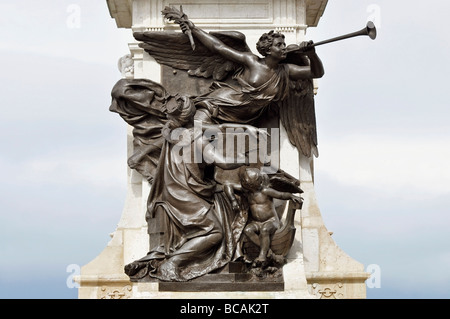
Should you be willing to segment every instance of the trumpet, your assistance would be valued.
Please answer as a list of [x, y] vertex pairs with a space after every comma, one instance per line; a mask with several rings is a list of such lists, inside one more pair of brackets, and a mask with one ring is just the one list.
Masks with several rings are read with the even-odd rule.
[[368, 36], [373, 40], [375, 40], [377, 36], [377, 31], [373, 21], [368, 21], [366, 27], [362, 29], [359, 31], [351, 33], [337, 37], [322, 41], [315, 43], [314, 43], [310, 46], [318, 46], [329, 43], [342, 40], [359, 36]]

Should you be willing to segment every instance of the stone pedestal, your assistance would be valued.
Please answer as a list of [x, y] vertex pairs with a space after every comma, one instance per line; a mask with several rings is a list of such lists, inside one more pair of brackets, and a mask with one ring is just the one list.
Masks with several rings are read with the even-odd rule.
[[[364, 266], [351, 258], [337, 246], [324, 225], [315, 195], [312, 168], [313, 158], [306, 158], [290, 144], [283, 128], [281, 126], [280, 141], [280, 168], [292, 175], [300, 178], [304, 201], [303, 208], [297, 212], [294, 223], [296, 228], [294, 244], [288, 256], [288, 262], [283, 268], [283, 282], [259, 290], [253, 288], [249, 289], [244, 280], [237, 283], [233, 289], [219, 288], [215, 291], [209, 289], [200, 281], [194, 281], [184, 288], [175, 288], [169, 283], [159, 285], [158, 281], [150, 282], [131, 282], [123, 270], [124, 265], [142, 257], [149, 251], [149, 240], [145, 218], [147, 199], [150, 187], [147, 181], [136, 171], [128, 169], [128, 187], [126, 201], [120, 221], [107, 246], [94, 260], [82, 267], [80, 276], [75, 279], [79, 284], [79, 298], [137, 298], [184, 298], [195, 299], [222, 298], [231, 299], [276, 298], [280, 299], [295, 298], [366, 298], [365, 280], [370, 276], [364, 270]], [[201, 28], [207, 31], [220, 30], [237, 30], [245, 34], [250, 48], [256, 53], [255, 45], [262, 33], [274, 30], [282, 32], [286, 37], [286, 44], [300, 43], [304, 39], [307, 28], [317, 26], [328, 0], [193, 0], [186, 3], [162, 0], [107, 0], [111, 16], [115, 19], [119, 28], [129, 28], [130, 32], [139, 31], [152, 31], [175, 30], [179, 26], [164, 23], [161, 11], [165, 6], [176, 6], [183, 5], [184, 12]], [[146, 78], [161, 83], [161, 67], [135, 43], [130, 43], [129, 46], [134, 65], [124, 76], [138, 78]], [[128, 135], [128, 155], [132, 155], [133, 143], [132, 130], [129, 126]]]

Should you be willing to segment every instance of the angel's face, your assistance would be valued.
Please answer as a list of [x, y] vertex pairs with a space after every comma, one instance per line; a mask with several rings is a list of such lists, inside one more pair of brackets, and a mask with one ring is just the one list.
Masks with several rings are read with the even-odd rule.
[[272, 46], [270, 48], [269, 54], [273, 57], [281, 60], [285, 59], [287, 56], [286, 45], [284, 39], [280, 37], [275, 37], [277, 38], [274, 38]]

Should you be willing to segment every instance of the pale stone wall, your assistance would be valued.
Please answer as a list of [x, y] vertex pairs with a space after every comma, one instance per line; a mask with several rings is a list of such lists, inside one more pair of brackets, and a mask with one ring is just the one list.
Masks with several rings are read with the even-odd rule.
[[[145, 255], [149, 247], [145, 215], [149, 184], [135, 171], [128, 168], [128, 187], [126, 200], [121, 219], [106, 248], [98, 257], [82, 268], [81, 274], [77, 279], [80, 283], [79, 298], [270, 298], [365, 298], [366, 293], [364, 281], [368, 278], [363, 265], [346, 255], [335, 243], [325, 226], [316, 200], [313, 181], [312, 158], [305, 158], [289, 143], [285, 131], [281, 127], [280, 140], [280, 168], [301, 180], [304, 202], [302, 211], [296, 214], [295, 225], [297, 229], [295, 241], [288, 258], [289, 262], [284, 268], [285, 284], [285, 292], [202, 293], [180, 293], [158, 292], [157, 283], [138, 284], [129, 282], [128, 278], [123, 271], [123, 266]], [[165, 24], [160, 11], [167, 5], [178, 6], [183, 4], [183, 10], [195, 24], [207, 31], [220, 30], [238, 30], [245, 34], [250, 48], [256, 53], [255, 45], [261, 34], [273, 29], [284, 33], [287, 44], [299, 43], [304, 39], [307, 28], [317, 25], [328, 1], [326, 0], [198, 0], [188, 2], [160, 0], [108, 0], [108, 7], [119, 28], [131, 28], [130, 32], [152, 30], [162, 31], [179, 29], [177, 25]], [[129, 47], [134, 63], [134, 78], [147, 78], [157, 82], [161, 82], [161, 71], [159, 65], [135, 43], [130, 43]], [[129, 156], [132, 151], [132, 131], [130, 126], [127, 133]]]

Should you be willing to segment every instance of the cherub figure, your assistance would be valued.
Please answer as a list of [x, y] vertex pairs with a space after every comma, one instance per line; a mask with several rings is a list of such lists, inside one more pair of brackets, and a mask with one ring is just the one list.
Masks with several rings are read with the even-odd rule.
[[[260, 251], [258, 256], [253, 262], [253, 267], [266, 267], [269, 258], [276, 258], [271, 248], [271, 242], [275, 232], [281, 227], [280, 218], [275, 208], [274, 199], [291, 200], [296, 204], [298, 209], [302, 203], [302, 198], [288, 191], [280, 191], [272, 187], [270, 184], [268, 175], [261, 172], [258, 168], [252, 167], [243, 167], [239, 168], [239, 176], [240, 184], [234, 184], [230, 183], [225, 186], [225, 191], [232, 202], [233, 210], [241, 210], [234, 192], [241, 191], [243, 196], [247, 201], [248, 205], [249, 219], [244, 231], [249, 240], [259, 247]], [[294, 192], [302, 192], [299, 188]]]
[[131, 54], [127, 54], [125, 55], [119, 59], [118, 64], [118, 68], [121, 73], [123, 78], [128, 78], [128, 77], [132, 78], [134, 74], [134, 62]]

